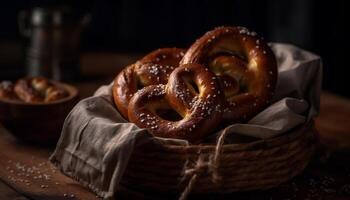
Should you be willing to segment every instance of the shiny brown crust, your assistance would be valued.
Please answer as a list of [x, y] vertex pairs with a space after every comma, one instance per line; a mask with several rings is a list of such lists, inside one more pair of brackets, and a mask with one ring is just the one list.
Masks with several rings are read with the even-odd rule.
[[16, 83], [14, 89], [15, 93], [18, 97], [21, 100], [28, 103], [36, 103], [51, 102], [59, 100], [64, 98], [68, 96], [68, 92], [63, 89], [55, 85], [54, 83], [47, 79], [42, 77], [37, 77], [33, 78], [29, 78], [19, 79]]
[[[167, 85], [154, 85], [146, 87], [136, 93], [132, 98], [128, 107], [128, 112], [129, 120], [141, 128], [146, 128], [155, 136], [171, 138], [184, 139], [192, 143], [198, 142], [217, 128], [222, 118], [222, 106], [224, 102], [224, 96], [220, 88], [220, 84], [215, 75], [204, 67], [198, 64], [186, 64], [175, 69], [170, 76]], [[172, 110], [177, 112], [181, 118], [177, 120], [169, 120], [165, 119], [158, 114], [157, 110]]]
[[275, 88], [277, 77], [277, 68], [275, 56], [269, 47], [265, 42], [263, 38], [259, 37], [255, 32], [251, 32], [247, 29], [243, 27], [220, 27], [208, 32], [200, 38], [190, 47], [181, 61], [180, 64], [194, 63], [198, 63], [203, 65], [216, 74], [219, 78], [226, 97], [226, 105], [224, 117], [228, 122], [232, 123], [246, 120], [266, 107], [273, 95]]
[[163, 49], [158, 49], [148, 54], [140, 60], [133, 64], [127, 67], [118, 74], [114, 81], [113, 90], [113, 96], [115, 104], [120, 112], [124, 118], [128, 119], [128, 105], [131, 98], [138, 90], [150, 85], [165, 84], [167, 83], [170, 73], [177, 67], [185, 52], [185, 49], [175, 48], [161, 48]]
[[12, 82], [8, 81], [4, 81], [0, 82], [0, 99], [6, 99], [11, 100], [18, 99], [14, 91], [14, 84]]

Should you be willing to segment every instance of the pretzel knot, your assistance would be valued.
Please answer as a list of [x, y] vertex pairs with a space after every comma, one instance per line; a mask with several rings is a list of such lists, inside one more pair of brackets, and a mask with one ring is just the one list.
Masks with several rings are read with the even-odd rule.
[[67, 91], [55, 85], [54, 83], [47, 79], [42, 77], [36, 77], [34, 78], [26, 78], [18, 80], [16, 84], [15, 85], [14, 90], [18, 97], [22, 100], [26, 102], [33, 102], [31, 103], [40, 102], [50, 102], [58, 100], [67, 97], [68, 95]]
[[150, 53], [139, 61], [123, 70], [114, 80], [113, 91], [114, 102], [123, 116], [140, 127], [148, 129], [153, 135], [162, 137], [184, 139], [192, 143], [200, 141], [216, 129], [221, 121], [222, 125], [245, 121], [267, 107], [273, 95], [277, 78], [277, 65], [273, 52], [261, 37], [243, 27], [219, 27], [207, 33], [196, 41], [187, 51], [174, 48], [160, 49]]
[[114, 101], [117, 107], [123, 116], [128, 120], [128, 113], [127, 109], [130, 100], [136, 92], [146, 86], [152, 85], [163, 84], [167, 83], [170, 74], [178, 65], [184, 54], [185, 50], [177, 48], [164, 48], [153, 51], [135, 63], [127, 67], [118, 74], [114, 81], [113, 92]]
[[222, 106], [224, 102], [224, 96], [218, 80], [214, 74], [201, 65], [197, 64], [186, 64], [177, 68], [172, 72], [166, 85], [153, 85], [143, 88], [133, 96], [129, 104], [128, 111], [129, 120], [137, 125], [141, 128], [148, 128], [155, 136], [182, 139], [188, 140], [190, 143], [198, 142], [214, 130], [218, 125], [222, 118]]
[[51, 102], [59, 100], [64, 98], [68, 96], [68, 92], [62, 88], [54, 82], [42, 77], [34, 77], [30, 78], [24, 78], [20, 79], [14, 84], [8, 81], [4, 81], [0, 83], [0, 98], [12, 100], [19, 100], [28, 103], [38, 103]]
[[225, 121], [232, 123], [246, 120], [262, 110], [269, 102], [272, 97], [275, 88], [277, 77], [277, 68], [274, 54], [262, 38], [258, 36], [255, 32], [251, 32], [247, 29], [242, 27], [220, 27], [208, 32], [200, 38], [190, 47], [179, 64], [196, 63], [204, 65], [218, 77], [221, 85], [224, 92], [226, 101], [224, 111], [224, 117]]

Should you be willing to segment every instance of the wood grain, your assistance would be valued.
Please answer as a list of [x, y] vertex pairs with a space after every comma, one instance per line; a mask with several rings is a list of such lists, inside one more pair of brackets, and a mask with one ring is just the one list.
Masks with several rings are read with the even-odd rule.
[[14, 200], [30, 200], [24, 196], [13, 189], [0, 180], [0, 199], [5, 200], [9, 199]]
[[[94, 200], [99, 199], [95, 195], [75, 181], [65, 176], [55, 169], [56, 168], [48, 162], [48, 158], [52, 150], [36, 146], [32, 146], [20, 143], [11, 136], [2, 128], [0, 128], [0, 179], [10, 186], [17, 189], [16, 190], [20, 193], [33, 199], [38, 200], [56, 200], [69, 199]], [[12, 198], [0, 198], [6, 200]]]
[[324, 92], [321, 97], [321, 109], [319, 117], [317, 117], [316, 121], [316, 125], [320, 132], [320, 139], [323, 144], [328, 148], [333, 151], [350, 151], [350, 100], [334, 94]]

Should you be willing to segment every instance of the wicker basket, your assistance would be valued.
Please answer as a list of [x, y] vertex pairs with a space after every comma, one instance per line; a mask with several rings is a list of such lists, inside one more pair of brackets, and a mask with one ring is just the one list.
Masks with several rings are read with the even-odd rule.
[[[263, 190], [275, 187], [301, 173], [308, 163], [315, 149], [316, 144], [314, 123], [312, 122], [293, 131], [271, 139], [255, 141], [255, 142], [239, 144], [224, 144], [220, 150], [220, 155], [217, 163], [210, 171], [210, 165], [201, 165], [200, 170], [198, 167], [198, 162], [205, 163], [209, 163], [212, 159], [217, 149], [217, 145], [194, 145], [186, 146], [155, 144], [146, 144], [134, 152], [121, 182], [122, 186], [133, 191], [136, 191], [147, 194], [180, 194], [187, 189], [191, 181], [190, 192], [194, 194], [227, 193], [238, 191], [259, 190]], [[189, 176], [184, 176], [184, 168], [191, 172]], [[192, 180], [195, 176], [196, 180]]]

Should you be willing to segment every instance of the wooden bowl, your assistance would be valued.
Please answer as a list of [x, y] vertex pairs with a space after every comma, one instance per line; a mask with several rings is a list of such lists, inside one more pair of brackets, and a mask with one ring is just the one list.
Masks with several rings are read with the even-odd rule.
[[64, 120], [70, 111], [78, 101], [78, 90], [74, 87], [70, 85], [58, 82], [54, 83], [65, 89], [69, 93], [68, 97], [62, 99], [57, 101], [46, 103], [28, 103], [16, 100], [10, 100], [0, 99], [0, 121], [6, 129], [19, 140], [42, 145], [46, 145], [55, 144], [59, 138]]

